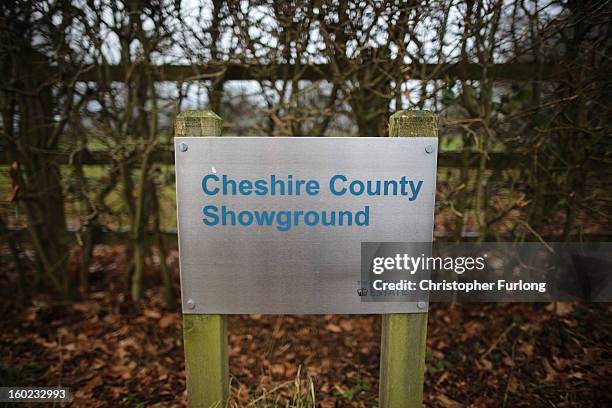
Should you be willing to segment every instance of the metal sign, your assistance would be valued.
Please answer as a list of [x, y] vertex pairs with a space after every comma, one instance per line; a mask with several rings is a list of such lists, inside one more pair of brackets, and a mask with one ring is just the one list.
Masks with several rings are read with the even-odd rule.
[[363, 302], [359, 294], [361, 274], [361, 243], [366, 241], [389, 242], [427, 242], [432, 240], [435, 189], [437, 138], [426, 137], [402, 138], [177, 137], [176, 142], [176, 175], [181, 282], [184, 313], [232, 314], [345, 314], [422, 312], [423, 305], [415, 302]]

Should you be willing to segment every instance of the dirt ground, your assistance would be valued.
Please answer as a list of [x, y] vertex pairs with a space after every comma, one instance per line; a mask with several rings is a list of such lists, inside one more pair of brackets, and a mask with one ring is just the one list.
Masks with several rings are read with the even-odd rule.
[[[10, 262], [3, 256], [0, 278], [2, 285], [0, 332], [0, 384], [5, 385], [67, 386], [72, 388], [74, 406], [185, 406], [186, 402], [180, 311], [165, 308], [161, 289], [152, 275], [144, 304], [137, 306], [128, 301], [120, 247], [98, 247], [91, 274], [92, 290], [74, 303], [53, 302], [48, 295], [27, 295], [20, 301], [16, 299]], [[427, 343], [425, 402], [427, 406], [455, 407], [468, 406], [476, 407], [567, 406], [594, 407], [612, 406], [612, 304], [560, 304], [517, 304], [431, 305]], [[279, 385], [295, 380], [299, 373], [304, 382], [312, 381], [318, 407], [374, 407], [377, 403], [380, 326], [380, 316], [276, 316], [242, 315], [229, 317], [229, 352], [234, 402], [246, 405], [265, 392], [275, 393], [280, 405], [290, 396], [290, 390]]]

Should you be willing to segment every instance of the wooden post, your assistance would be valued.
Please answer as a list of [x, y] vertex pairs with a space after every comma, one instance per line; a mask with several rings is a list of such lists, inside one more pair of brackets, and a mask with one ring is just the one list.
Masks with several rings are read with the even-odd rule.
[[[381, 349], [379, 400], [380, 408], [409, 408], [422, 407], [426, 348], [427, 326], [428, 315], [426, 311], [422, 313], [398, 314], [385, 314], [382, 318]], [[428, 111], [398, 111], [390, 117], [389, 130], [389, 137], [410, 137], [421, 136], [438, 137], [438, 119], [435, 113]]]
[[[229, 374], [227, 328], [227, 317], [223, 315], [209, 315], [183, 314], [183, 335], [185, 359], [187, 382], [187, 395], [189, 406], [198, 408], [225, 407], [229, 396]], [[175, 136], [221, 136], [222, 119], [210, 110], [184, 111], [178, 115], [175, 122]]]

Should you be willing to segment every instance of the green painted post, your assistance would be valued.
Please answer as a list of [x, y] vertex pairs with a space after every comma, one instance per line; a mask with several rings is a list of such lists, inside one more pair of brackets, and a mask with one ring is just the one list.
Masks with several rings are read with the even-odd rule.
[[[228, 354], [227, 319], [225, 315], [211, 315], [183, 314], [183, 335], [185, 359], [187, 382], [187, 395], [189, 406], [198, 408], [225, 407], [229, 396], [229, 371]], [[211, 110], [198, 110], [196, 111], [186, 111], [179, 114], [175, 121], [175, 136], [221, 136], [222, 119]]]
[[[404, 314], [384, 314], [382, 322], [379, 402], [381, 408], [410, 408], [422, 406], [425, 365], [427, 326], [428, 312]], [[438, 136], [438, 119], [435, 113], [428, 111], [398, 111], [390, 117], [389, 130], [389, 137], [395, 137]]]

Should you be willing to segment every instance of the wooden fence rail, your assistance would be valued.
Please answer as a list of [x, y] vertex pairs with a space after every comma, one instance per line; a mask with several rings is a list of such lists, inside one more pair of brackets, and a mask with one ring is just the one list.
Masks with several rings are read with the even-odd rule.
[[[151, 65], [156, 81], [175, 81], [184, 82], [211, 79], [220, 79], [224, 81], [239, 80], [276, 80], [284, 78], [287, 72], [299, 72], [299, 80], [317, 81], [335, 78], [334, 71], [329, 63], [296, 66], [290, 63], [249, 63], [229, 62], [215, 63], [206, 64], [179, 65], [175, 64]], [[441, 80], [445, 79], [472, 80], [482, 79], [485, 73], [482, 65], [477, 63], [466, 63], [420, 64], [416, 63], [400, 67], [404, 80]], [[490, 65], [486, 70], [486, 77], [500, 81], [516, 81], [557, 80], [561, 78], [557, 72], [559, 65], [554, 61], [540, 63], [500, 63]], [[123, 82], [126, 77], [126, 68], [118, 65], [97, 66], [85, 65], [74, 69], [71, 76], [76, 75], [77, 80], [96, 82], [102, 79], [114, 82]], [[360, 64], [354, 61], [341, 68], [340, 72], [354, 72]], [[40, 70], [47, 77], [57, 72], [57, 68], [46, 66]], [[601, 69], [601, 79], [609, 78], [609, 70]], [[394, 61], [389, 61], [388, 66], [394, 65]]]
[[[50, 157], [60, 165], [68, 165], [77, 161], [84, 165], [107, 165], [112, 163], [112, 154], [105, 151], [88, 151], [86, 150], [79, 153], [70, 155], [66, 153], [50, 153]], [[481, 155], [475, 152], [464, 153], [458, 152], [440, 152], [438, 158], [438, 167], [449, 168], [478, 168]], [[526, 165], [526, 157], [516, 154], [502, 153], [496, 152], [487, 154], [486, 169], [512, 169], [521, 168]], [[169, 150], [158, 150], [152, 154], [152, 161], [156, 163], [168, 165], [174, 165], [174, 153]], [[0, 165], [10, 165], [5, 155], [0, 155]]]
[[[126, 243], [129, 239], [129, 226], [117, 229], [101, 229], [97, 234], [96, 243], [108, 245], [118, 245]], [[29, 242], [30, 236], [28, 229], [24, 227], [13, 227], [15, 228], [0, 229], [0, 236], [13, 235], [18, 242]], [[592, 233], [569, 237], [578, 241], [591, 242], [605, 242], [612, 241], [612, 234], [607, 233], [597, 234]], [[177, 233], [175, 228], [161, 231], [162, 238], [168, 248], [178, 248]], [[79, 231], [74, 228], [68, 228], [65, 232], [64, 238], [69, 242], [77, 242]], [[462, 241], [470, 241], [480, 239], [480, 233], [476, 231], [464, 231], [461, 235]], [[434, 231], [434, 238], [441, 240], [455, 239], [456, 235], [452, 232]], [[144, 232], [144, 239], [148, 244], [152, 244], [155, 238], [155, 234], [151, 231]], [[498, 239], [512, 241], [517, 237], [510, 233], [502, 233], [497, 235]], [[561, 240], [562, 236], [550, 235], [543, 235], [542, 238], [547, 242], [555, 242]]]

